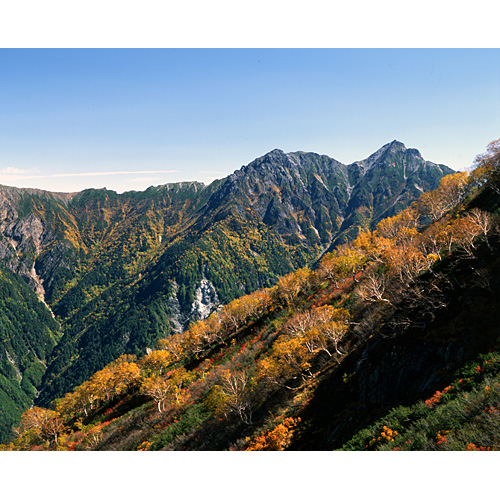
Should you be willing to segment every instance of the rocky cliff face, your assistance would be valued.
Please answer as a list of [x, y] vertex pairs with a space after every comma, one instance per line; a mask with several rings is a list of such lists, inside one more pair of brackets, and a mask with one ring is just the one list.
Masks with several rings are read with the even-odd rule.
[[239, 200], [238, 207], [241, 213], [250, 208], [260, 219], [265, 224], [273, 229], [287, 242], [300, 240], [320, 246], [329, 244], [332, 237], [339, 229], [339, 219], [343, 216], [347, 203], [347, 175], [345, 166], [333, 159], [312, 153], [285, 153], [280, 150], [274, 150], [229, 176], [216, 194], [216, 203], [220, 205], [227, 203], [232, 199]]
[[384, 218], [395, 215], [424, 192], [435, 189], [438, 185], [441, 178], [454, 172], [448, 167], [424, 160], [417, 149], [407, 149], [402, 142], [394, 141], [381, 148], [366, 159], [347, 166], [350, 182], [348, 188], [349, 196], [342, 224], [339, 230], [339, 234], [334, 240], [334, 245], [356, 235], [358, 225], [373, 230], [377, 223]]
[[[443, 176], [452, 172], [450, 168], [424, 160], [416, 149], [406, 149], [403, 143], [392, 141], [366, 159], [347, 165], [323, 155], [302, 152], [288, 153], [275, 149], [210, 187], [194, 181], [151, 188], [143, 193], [132, 192], [121, 195], [105, 190], [89, 190], [77, 194], [52, 193], [39, 190], [0, 187], [0, 257], [2, 264], [21, 275], [39, 295], [47, 293], [51, 296], [59, 274], [72, 275], [83, 253], [89, 256], [97, 244], [107, 246], [109, 238], [120, 237], [125, 245], [134, 246], [135, 234], [130, 239], [130, 231], [139, 231], [139, 219], [155, 219], [155, 228], [142, 226], [140, 230], [153, 231], [159, 253], [164, 249], [170, 235], [179, 236], [178, 231], [182, 230], [184, 239], [190, 228], [199, 235], [189, 235], [197, 238], [216, 221], [225, 220], [234, 215], [252, 222], [259, 221], [276, 234], [285, 246], [303, 247], [311, 260], [325, 250], [353, 236], [363, 227], [373, 228], [381, 219], [399, 211], [424, 192], [435, 188]], [[184, 310], [189, 311], [191, 304], [186, 304]], [[128, 231], [128, 242], [122, 235]]]
[[417, 149], [407, 149], [403, 143], [393, 140], [366, 159], [349, 165], [345, 165], [329, 157], [305, 152], [285, 153], [278, 148], [237, 171], [227, 178], [210, 200], [211, 206], [218, 207], [230, 204], [232, 200], [238, 200], [238, 208], [241, 214], [250, 208], [263, 222], [274, 230], [287, 242], [301, 241], [310, 245], [326, 248], [348, 240], [356, 235], [360, 227], [373, 228], [383, 218], [394, 215], [425, 191], [435, 189], [443, 176], [453, 172], [450, 168], [424, 160]]
[[[39, 296], [43, 300], [54, 271], [60, 266], [68, 267], [68, 263], [59, 260], [48, 272], [43, 272], [43, 267], [36, 266], [38, 258], [43, 255], [46, 261], [48, 256], [60, 247], [64, 238], [60, 225], [70, 218], [65, 206], [72, 199], [73, 194], [55, 193], [32, 189], [19, 189], [0, 186], [0, 260], [1, 264], [20, 275]], [[58, 223], [54, 224], [54, 214], [58, 219]]]

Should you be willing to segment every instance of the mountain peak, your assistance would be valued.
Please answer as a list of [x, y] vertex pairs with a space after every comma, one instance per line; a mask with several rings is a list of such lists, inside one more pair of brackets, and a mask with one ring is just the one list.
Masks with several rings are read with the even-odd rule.
[[399, 151], [403, 152], [407, 150], [403, 142], [395, 140], [391, 142], [386, 144], [380, 148], [363, 161], [359, 162], [362, 163], [366, 169], [370, 169], [373, 165], [385, 155], [389, 153], [395, 153]]
[[406, 148], [405, 144], [397, 140], [393, 140], [392, 142], [386, 144], [380, 148], [377, 152], [380, 151], [390, 151], [394, 152], [397, 151], [406, 150]]

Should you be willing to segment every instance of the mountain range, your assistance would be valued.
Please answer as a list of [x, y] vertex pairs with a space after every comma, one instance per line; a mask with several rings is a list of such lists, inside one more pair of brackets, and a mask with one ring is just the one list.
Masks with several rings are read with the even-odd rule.
[[287, 153], [276, 149], [227, 176], [208, 185], [197, 182], [174, 183], [121, 194], [105, 189], [91, 189], [76, 193], [60, 193], [0, 186], [0, 254], [2, 287], [0, 333], [4, 348], [0, 353], [1, 439], [5, 439], [23, 411], [33, 403], [47, 406], [123, 354], [142, 355], [160, 339], [183, 331], [192, 322], [206, 318], [215, 310], [237, 298], [276, 283], [280, 277], [305, 266], [314, 266], [321, 256], [357, 236], [361, 230], [373, 230], [381, 220], [399, 213], [423, 193], [437, 188], [442, 177], [453, 172], [450, 168], [424, 160], [416, 149], [407, 149], [401, 142], [392, 141], [364, 160], [346, 165], [324, 155], [303, 152]]

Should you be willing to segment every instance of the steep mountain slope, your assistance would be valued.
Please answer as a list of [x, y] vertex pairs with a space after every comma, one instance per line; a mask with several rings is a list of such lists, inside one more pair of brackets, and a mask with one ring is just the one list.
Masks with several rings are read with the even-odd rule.
[[405, 148], [404, 144], [394, 141], [384, 146], [365, 160], [349, 165], [350, 181], [348, 188], [350, 194], [344, 220], [339, 230], [339, 235], [335, 238], [334, 243], [345, 242], [357, 235], [357, 227], [361, 225], [365, 229], [374, 229], [378, 222], [387, 217], [395, 215], [423, 193], [434, 189], [438, 186], [440, 179], [445, 175], [451, 174], [453, 171], [444, 165], [440, 165], [424, 160], [418, 150]]
[[51, 352], [60, 336], [59, 326], [45, 306], [40, 302], [35, 294], [21, 278], [9, 270], [0, 267], [0, 422], [0, 442], [11, 436], [11, 429], [13, 425], [17, 424], [21, 415], [31, 404], [36, 395]]
[[443, 176], [454, 172], [447, 167], [423, 160], [417, 149], [406, 149], [403, 143], [394, 140], [366, 159], [349, 165], [344, 165], [331, 158], [313, 153], [296, 152], [286, 154], [280, 150], [275, 150], [249, 164], [227, 178], [209, 202], [211, 208], [224, 207], [234, 199], [239, 199], [238, 208], [241, 214], [247, 208], [251, 208], [265, 224], [271, 227], [287, 242], [296, 243], [299, 239], [316, 248], [344, 242], [356, 235], [360, 227], [372, 230], [381, 219], [395, 214], [419, 197], [422, 192], [435, 189]]
[[[68, 210], [67, 206], [73, 196], [72, 194], [53, 193], [32, 189], [20, 189], [0, 186], [0, 258], [3, 265], [22, 276], [25, 281], [43, 298], [46, 289], [50, 289], [50, 282], [42, 285], [42, 281], [52, 280], [54, 275], [60, 269], [67, 269], [75, 263], [78, 250], [83, 247], [76, 222]], [[41, 261], [46, 261], [46, 272], [37, 272], [37, 264]]]
[[[341, 447], [358, 432], [382, 418], [370, 438], [380, 436], [383, 425], [390, 425], [384, 418], [394, 407], [420, 404], [462, 377], [466, 366], [482, 364], [478, 356], [495, 350], [497, 355], [500, 347], [496, 316], [500, 302], [500, 256], [497, 250], [500, 240], [496, 237], [491, 242], [496, 250], [492, 252], [485, 243], [475, 250], [473, 261], [453, 254], [434, 270], [436, 274], [427, 274], [415, 282], [397, 305], [381, 314], [371, 336], [352, 351], [341, 367], [332, 367], [316, 390], [307, 410], [301, 417], [309, 423], [291, 449], [333, 450]], [[440, 430], [453, 428], [453, 420], [450, 416], [435, 429], [435, 423], [428, 429], [431, 442]], [[425, 449], [438, 449], [435, 442], [427, 444]], [[493, 436], [480, 434], [479, 439], [490, 440]], [[460, 419], [461, 413], [455, 409], [454, 418]], [[384, 445], [391, 441], [383, 439], [376, 444]], [[488, 385], [487, 379], [482, 387]]]
[[361, 227], [373, 227], [382, 216], [395, 213], [412, 201], [423, 190], [433, 189], [450, 169], [423, 160], [418, 152], [394, 140], [365, 160], [346, 166], [330, 158], [312, 153], [284, 153], [276, 149], [226, 178], [207, 186], [195, 182], [177, 183], [119, 195], [110, 190], [87, 190], [80, 193], [62, 194], [2, 187], [0, 191], [0, 255], [5, 265], [22, 276], [46, 302], [60, 322], [64, 334], [52, 354], [36, 403], [46, 404], [70, 390], [93, 373], [124, 353], [140, 355], [160, 338], [182, 330], [192, 321], [204, 318], [219, 306], [260, 288], [273, 285], [279, 277], [314, 261], [329, 247], [354, 236]]
[[[324, 256], [314, 271], [304, 268], [279, 278], [277, 285], [234, 300], [204, 320], [192, 324], [184, 332], [161, 339], [155, 349], [140, 357], [120, 356], [47, 409], [36, 407], [24, 414], [17, 439], [3, 449], [118, 450], [310, 450], [355, 449], [500, 450], [500, 343], [496, 314], [499, 293], [500, 253], [500, 197], [498, 187], [461, 172], [445, 177], [438, 188], [398, 215], [382, 220], [373, 231], [364, 231], [353, 241]], [[447, 207], [441, 217], [428, 224], [428, 208], [440, 204]]]

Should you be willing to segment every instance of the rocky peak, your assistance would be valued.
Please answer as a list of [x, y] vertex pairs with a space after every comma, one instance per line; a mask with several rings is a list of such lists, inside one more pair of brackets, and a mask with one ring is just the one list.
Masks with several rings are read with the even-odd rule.
[[362, 165], [365, 170], [369, 170], [382, 161], [386, 159], [389, 155], [393, 155], [397, 153], [406, 151], [406, 148], [404, 144], [395, 140], [390, 143], [386, 144], [379, 149], [374, 153], [367, 158], [361, 161], [355, 163]]
[[387, 144], [389, 150], [390, 149], [395, 150], [406, 149], [405, 144], [397, 140], [393, 140], [392, 142]]

